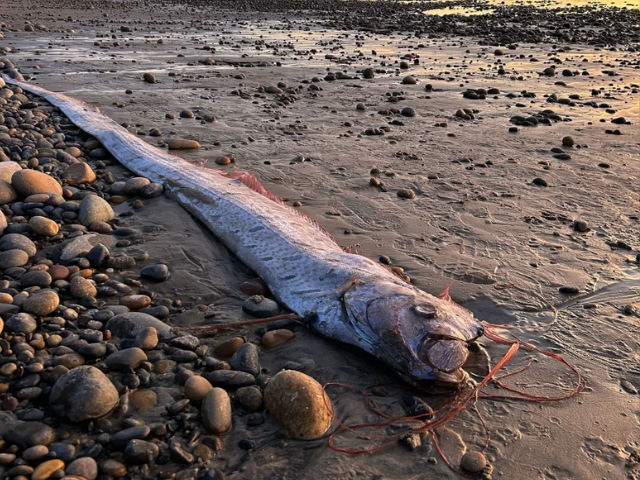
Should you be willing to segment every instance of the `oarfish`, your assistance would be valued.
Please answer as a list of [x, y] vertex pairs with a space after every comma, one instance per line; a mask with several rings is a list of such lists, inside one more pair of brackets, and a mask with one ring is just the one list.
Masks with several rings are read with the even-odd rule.
[[195, 166], [139, 139], [94, 107], [59, 93], [53, 93], [39, 87], [6, 78], [6, 81], [44, 98], [63, 112], [76, 125], [99, 140], [118, 161], [137, 174], [166, 186], [184, 208], [201, 221], [233, 252], [263, 279], [276, 299], [293, 312], [308, 319], [309, 327], [326, 337], [358, 347], [383, 361], [409, 383], [422, 387], [434, 381], [453, 386], [462, 384], [468, 377], [461, 368], [468, 356], [468, 345], [483, 334], [483, 326], [469, 311], [453, 302], [446, 291], [438, 296], [433, 296], [403, 281], [382, 265], [366, 257], [346, 252], [318, 225], [267, 192], [254, 176], [247, 174], [225, 175], [219, 171]]

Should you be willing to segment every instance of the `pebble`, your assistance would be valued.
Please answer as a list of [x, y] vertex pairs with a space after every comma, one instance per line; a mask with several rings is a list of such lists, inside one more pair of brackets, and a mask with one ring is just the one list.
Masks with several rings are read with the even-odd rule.
[[22, 454], [22, 459], [28, 462], [33, 462], [38, 460], [43, 457], [49, 453], [49, 447], [42, 445], [38, 445], [29, 448], [25, 450]]
[[158, 456], [160, 452], [158, 446], [153, 443], [138, 439], [131, 439], [124, 449], [124, 454], [125, 460], [133, 464], [141, 465], [153, 462]]
[[573, 138], [570, 136], [564, 136], [562, 140], [562, 145], [566, 147], [570, 147], [574, 146], [575, 143]]
[[576, 232], [583, 233], [590, 231], [588, 225], [585, 221], [577, 220], [573, 222], [572, 227]]
[[7, 331], [15, 333], [32, 333], [36, 331], [38, 325], [36, 321], [33, 316], [27, 313], [20, 312], [16, 314], [11, 317], [5, 322], [4, 327]]
[[186, 380], [184, 387], [184, 391], [185, 395], [190, 401], [197, 402], [203, 399], [209, 390], [213, 388], [210, 382], [205, 378], [201, 376], [197, 375], [193, 375]]
[[243, 338], [239, 337], [233, 337], [226, 340], [221, 343], [214, 348], [214, 353], [218, 356], [226, 358], [233, 356], [236, 352], [245, 342]]
[[289, 341], [295, 338], [295, 334], [291, 330], [285, 329], [276, 329], [278, 330], [267, 331], [262, 337], [261, 341], [262, 345], [266, 348], [273, 348]]
[[254, 385], [256, 382], [256, 378], [251, 374], [244, 372], [221, 369], [210, 372], [207, 376], [207, 378], [212, 385], [222, 387], [227, 389], [231, 389]]
[[46, 480], [50, 478], [57, 470], [63, 470], [65, 465], [64, 462], [58, 459], [53, 459], [44, 462], [37, 466], [31, 476], [31, 480]]
[[221, 388], [216, 387], [208, 391], [203, 401], [201, 411], [202, 422], [205, 428], [210, 432], [214, 434], [219, 435], [226, 433], [231, 427], [232, 415], [230, 398], [226, 391]]
[[118, 478], [123, 477], [127, 471], [127, 467], [122, 463], [116, 460], [112, 459], [108, 459], [103, 461], [99, 463], [99, 468], [102, 473], [111, 477]]
[[413, 85], [417, 84], [417, 81], [413, 76], [409, 75], [410, 76], [405, 76], [402, 81], [402, 84]]
[[0, 269], [8, 269], [14, 267], [19, 267], [24, 265], [29, 261], [29, 257], [25, 251], [17, 249], [13, 249], [11, 250], [7, 250], [0, 253]]
[[267, 409], [276, 419], [282, 427], [287, 435], [297, 438], [304, 439], [316, 438], [324, 434], [329, 428], [332, 422], [332, 417], [326, 407], [333, 409], [331, 401], [323, 391], [321, 385], [314, 379], [300, 372], [289, 370], [278, 372], [268, 383], [264, 391], [264, 402]]
[[111, 412], [117, 405], [119, 401], [119, 396], [115, 387], [106, 375], [93, 366], [79, 366], [62, 375], [53, 386], [49, 399], [50, 406], [58, 416], [65, 417], [72, 422], [81, 422], [100, 418]]
[[10, 182], [19, 195], [26, 197], [27, 196], [40, 193], [53, 193], [58, 195], [62, 195], [62, 188], [58, 182], [55, 179], [44, 173], [33, 170], [20, 170], [13, 173], [12, 177]]
[[137, 312], [128, 312], [116, 315], [108, 320], [105, 328], [110, 331], [115, 336], [121, 338], [130, 337], [134, 337], [145, 328], [150, 327], [155, 327], [160, 339], [165, 340], [170, 339], [173, 335], [170, 327], [161, 321], [154, 317], [145, 313]]
[[94, 195], [85, 196], [81, 202], [78, 214], [78, 219], [82, 225], [88, 226], [92, 223], [101, 221], [106, 222], [113, 220], [114, 216], [113, 208], [103, 199]]
[[538, 177], [539, 178], [535, 178], [532, 182], [533, 184], [539, 186], [546, 187], [548, 186], [548, 182], [547, 181], [543, 179]]
[[125, 306], [132, 310], [139, 310], [148, 307], [151, 303], [151, 298], [145, 295], [128, 295], [120, 298], [120, 304]]
[[134, 347], [114, 352], [105, 359], [105, 363], [111, 370], [122, 370], [126, 368], [130, 368], [135, 369], [139, 367], [141, 363], [145, 362], [148, 360], [147, 356], [141, 348]]
[[80, 457], [68, 465], [65, 469], [65, 475], [72, 475], [81, 477], [87, 480], [95, 480], [98, 474], [98, 467], [96, 462], [93, 458], [89, 457]]
[[64, 178], [68, 185], [91, 184], [96, 181], [96, 176], [94, 172], [88, 164], [83, 162], [79, 162], [71, 165], [67, 169], [64, 174]]
[[144, 267], [141, 271], [141, 277], [146, 279], [151, 280], [158, 282], [166, 280], [169, 276], [169, 269], [167, 265], [163, 264], [157, 264]]
[[5, 251], [14, 249], [18, 249], [24, 251], [30, 257], [35, 256], [37, 252], [37, 249], [34, 243], [28, 238], [24, 235], [15, 233], [11, 233], [3, 236], [0, 240], [0, 250]]
[[241, 406], [250, 411], [256, 411], [260, 410], [263, 406], [263, 397], [261, 392], [259, 388], [255, 386], [240, 387], [236, 392], [236, 397]]
[[623, 379], [622, 381], [621, 379], [621, 387], [627, 392], [633, 395], [634, 395], [638, 394], [638, 390], [636, 388], [632, 383], [627, 380]]
[[124, 192], [129, 196], [138, 195], [142, 189], [142, 188], [151, 183], [147, 178], [141, 177], [132, 177], [125, 182], [124, 188]]
[[49, 451], [55, 454], [57, 458], [65, 462], [70, 462], [75, 458], [76, 454], [76, 450], [74, 445], [62, 443], [54, 443], [49, 446]]
[[11, 444], [15, 444], [24, 449], [38, 445], [42, 445], [49, 446], [55, 441], [55, 431], [49, 426], [43, 423], [36, 421], [21, 421], [16, 419], [14, 415], [8, 412], [0, 412], [0, 434], [5, 441]]
[[158, 333], [155, 327], [144, 327], [135, 337], [134, 346], [139, 348], [143, 350], [153, 350], [158, 344]]
[[252, 343], [245, 343], [239, 347], [232, 357], [229, 363], [232, 369], [238, 371], [248, 373], [256, 377], [259, 376], [261, 368], [259, 361], [259, 354], [258, 347]]
[[121, 430], [114, 434], [111, 439], [111, 442], [115, 449], [122, 450], [133, 439], [145, 439], [151, 432], [150, 427], [145, 425], [139, 425]]
[[461, 466], [464, 471], [471, 473], [479, 473], [483, 471], [487, 466], [487, 461], [485, 456], [480, 452], [475, 451], [471, 451], [464, 454], [461, 459]]
[[18, 195], [14, 188], [6, 181], [0, 179], [0, 206], [14, 201], [18, 198]]
[[411, 189], [406, 188], [408, 189], [401, 189], [397, 191], [397, 196], [400, 198], [410, 199], [414, 199], [416, 196], [415, 192]]
[[19, 163], [11, 161], [2, 161], [0, 164], [0, 179], [10, 184], [11, 184], [13, 174], [18, 171], [23, 170]]
[[59, 225], [54, 221], [44, 217], [37, 216], [33, 217], [29, 220], [29, 225], [34, 232], [40, 235], [47, 236], [53, 236], [57, 234], [59, 230]]
[[274, 301], [259, 295], [255, 295], [245, 300], [242, 306], [243, 311], [255, 317], [262, 318], [266, 318], [278, 315], [280, 311], [279, 305]]
[[170, 150], [180, 150], [199, 149], [200, 145], [197, 141], [193, 140], [186, 139], [172, 138], [167, 141], [167, 145]]
[[57, 293], [52, 290], [40, 290], [29, 296], [23, 303], [23, 309], [27, 312], [41, 316], [45, 316], [51, 313], [58, 307], [60, 300]]
[[76, 298], [81, 299], [85, 297], [94, 297], [97, 295], [97, 291], [96, 287], [93, 282], [84, 278], [80, 276], [76, 276], [71, 280], [70, 285], [70, 292], [72, 296]]

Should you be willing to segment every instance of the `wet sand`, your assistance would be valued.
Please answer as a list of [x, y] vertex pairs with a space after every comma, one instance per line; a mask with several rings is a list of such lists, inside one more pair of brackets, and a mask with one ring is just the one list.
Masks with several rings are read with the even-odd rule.
[[[21, 29], [25, 20], [46, 25], [49, 31], [21, 32], [4, 31], [0, 46], [13, 48], [8, 57], [38, 85], [85, 100], [136, 132], [162, 131], [161, 138], [146, 137], [153, 145], [176, 136], [197, 139], [204, 148], [179, 155], [203, 168], [222, 168], [214, 162], [221, 154], [236, 159], [227, 169], [248, 170], [268, 188], [319, 222], [344, 246], [359, 244], [359, 253], [374, 258], [384, 255], [403, 268], [415, 285], [434, 294], [449, 286], [453, 297], [488, 322], [533, 325], [551, 321], [550, 312], [529, 311], [547, 306], [533, 292], [555, 305], [570, 299], [557, 290], [566, 285], [587, 293], [618, 281], [623, 291], [637, 280], [640, 108], [638, 54], [623, 43], [614, 49], [582, 44], [481, 45], [478, 38], [453, 36], [418, 39], [401, 34], [330, 30], [302, 17], [283, 22], [280, 13], [204, 15], [190, 9], [129, 7], [126, 22], [116, 4], [105, 10], [55, 9], [35, 4], [29, 16], [9, 4], [0, 10], [0, 21]], [[589, 383], [583, 395], [565, 402], [544, 404], [486, 401], [479, 404], [492, 436], [486, 453], [496, 478], [574, 479], [635, 478], [637, 469], [629, 460], [637, 449], [639, 398], [620, 387], [623, 379], [640, 388], [637, 360], [640, 323], [633, 305], [637, 297], [614, 299], [605, 295], [594, 309], [577, 304], [562, 311], [557, 324], [546, 332], [518, 332], [522, 339], [564, 356], [578, 367]], [[236, 414], [232, 433], [222, 438], [225, 446], [211, 462], [231, 478], [457, 478], [439, 459], [429, 439], [414, 453], [399, 444], [372, 455], [347, 456], [330, 451], [322, 440], [307, 443], [280, 439], [272, 417], [259, 427], [246, 427], [246, 415]], [[240, 283], [253, 275], [171, 201], [164, 199], [126, 221], [163, 228], [149, 235], [143, 248], [178, 271], [159, 289], [182, 300], [186, 311], [169, 319], [173, 325], [190, 326], [211, 322], [195, 307], [207, 303], [220, 321], [242, 318]], [[259, 358], [274, 374], [290, 359], [307, 365], [303, 371], [323, 383], [334, 380], [362, 388], [395, 380], [392, 374], [365, 355], [296, 327], [296, 339]], [[538, 355], [521, 352], [507, 369], [515, 370], [535, 358], [534, 366], [511, 384], [547, 394], [573, 380], [564, 367]], [[442, 447], [455, 466], [466, 449], [479, 450], [484, 444], [483, 430], [472, 413], [464, 413], [440, 433]], [[375, 421], [356, 397], [338, 388], [329, 391], [339, 417], [351, 421]], [[560, 117], [550, 125], [522, 126], [513, 134], [511, 117], [533, 115], [549, 108]], [[217, 117], [213, 124], [178, 117], [184, 109]], [[463, 91], [498, 88], [483, 100], [463, 98]], [[486, 339], [481, 342], [495, 362], [506, 350]], [[387, 391], [385, 400], [396, 414], [402, 393]], [[259, 88], [284, 82], [283, 94], [268, 94]], [[246, 454], [236, 444], [248, 438], [258, 447]], [[341, 72], [356, 78], [326, 81], [327, 72]], [[473, 119], [463, 120], [455, 114], [465, 108], [474, 110]], [[411, 188], [415, 199], [398, 198], [397, 190]], [[392, 111], [406, 107], [416, 110], [412, 118]], [[560, 148], [571, 157], [559, 160], [550, 149]], [[366, 129], [389, 128], [383, 135], [366, 135]], [[361, 78], [365, 67], [376, 70], [374, 79]], [[206, 340], [213, 346], [237, 332]], [[144, 83], [143, 73], [153, 73], [158, 83]], [[577, 220], [586, 222], [587, 232], [575, 231]], [[573, 148], [561, 144], [567, 135], [575, 139]], [[554, 77], [539, 74], [556, 64]], [[382, 180], [384, 188], [371, 186], [371, 177]], [[531, 183], [536, 177], [546, 180], [546, 187]], [[549, 94], [568, 101], [547, 102]], [[610, 123], [621, 116], [631, 124]], [[417, 84], [401, 83], [410, 74]], [[562, 76], [565, 68], [579, 75]], [[198, 64], [211, 57], [215, 65]]]

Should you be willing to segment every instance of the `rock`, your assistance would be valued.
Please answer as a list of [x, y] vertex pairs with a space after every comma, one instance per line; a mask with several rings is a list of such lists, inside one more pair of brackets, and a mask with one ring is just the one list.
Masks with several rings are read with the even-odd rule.
[[0, 162], [0, 179], [10, 184], [11, 184], [13, 174], [18, 171], [22, 171], [22, 167], [17, 162], [9, 161]]
[[26, 287], [37, 286], [43, 288], [49, 287], [52, 282], [52, 277], [48, 272], [44, 271], [29, 271], [20, 277], [20, 282], [21, 286]]
[[48, 454], [49, 448], [43, 445], [38, 445], [29, 448], [25, 450], [22, 454], [22, 459], [28, 462], [33, 462], [39, 460], [43, 457]]
[[52, 409], [58, 416], [65, 417], [72, 422], [81, 422], [100, 418], [110, 413], [118, 404], [119, 396], [115, 387], [106, 375], [93, 366], [80, 366], [70, 370], [59, 378], [53, 386], [49, 399], [49, 403]]
[[281, 94], [282, 92], [282, 90], [276, 86], [270, 85], [265, 87], [264, 88], [265, 93], [272, 94]]
[[397, 191], [397, 196], [400, 198], [410, 199], [414, 199], [416, 196], [415, 192], [411, 189], [407, 188], [408, 189], [401, 189]]
[[5, 323], [4, 327], [7, 331], [15, 333], [34, 333], [38, 326], [36, 321], [33, 316], [27, 313], [20, 312], [14, 315], [8, 319]]
[[57, 293], [52, 290], [40, 290], [29, 296], [23, 303], [23, 309], [30, 313], [41, 316], [46, 316], [55, 310], [59, 304], [59, 298]]
[[145, 295], [128, 295], [120, 299], [120, 304], [125, 306], [132, 310], [137, 310], [148, 307], [151, 303], [151, 298]]
[[572, 227], [575, 231], [580, 233], [584, 233], [589, 231], [589, 228], [587, 222], [579, 220], [577, 220], [573, 222]]
[[295, 338], [295, 334], [291, 330], [285, 329], [277, 329], [265, 333], [261, 339], [262, 345], [266, 348], [273, 348], [289, 341]]
[[14, 172], [11, 179], [11, 183], [18, 194], [25, 197], [31, 195], [41, 193], [51, 193], [59, 195], [62, 195], [62, 188], [58, 182], [53, 178], [39, 171], [25, 169]]
[[143, 439], [147, 437], [151, 432], [150, 427], [145, 425], [140, 425], [128, 428], [123, 430], [119, 431], [112, 436], [111, 442], [116, 450], [122, 450], [133, 439]]
[[207, 378], [212, 385], [221, 387], [231, 389], [254, 385], [256, 382], [255, 376], [245, 372], [229, 370], [219, 369], [208, 374]]
[[146, 198], [156, 198], [162, 195], [164, 188], [162, 184], [156, 183], [150, 183], [143, 186], [140, 190], [139, 194]]
[[279, 372], [272, 378], [267, 385], [264, 392], [264, 401], [266, 407], [283, 428], [287, 435], [303, 439], [311, 439], [323, 435], [329, 428], [332, 422], [332, 417], [327, 408], [332, 409], [331, 401], [323, 391], [322, 386], [314, 379], [300, 372], [289, 370]]
[[152, 463], [159, 454], [159, 449], [157, 445], [153, 443], [138, 439], [132, 439], [125, 448], [124, 453], [125, 459], [130, 463], [138, 465]]
[[49, 274], [53, 280], [60, 280], [68, 278], [70, 274], [70, 272], [68, 268], [64, 266], [60, 265], [55, 265], [48, 269]]
[[91, 266], [98, 268], [109, 258], [110, 253], [107, 247], [101, 244], [97, 244], [90, 250], [86, 256], [87, 260], [89, 260]]
[[67, 444], [61, 443], [54, 443], [49, 446], [49, 451], [55, 454], [57, 458], [65, 462], [70, 462], [75, 458], [76, 454], [76, 450], [74, 445]]
[[18, 197], [17, 193], [10, 183], [4, 180], [0, 179], [0, 205], [2, 205], [15, 201]]
[[171, 332], [171, 328], [163, 322], [148, 314], [137, 312], [127, 312], [112, 317], [107, 323], [105, 328], [110, 331], [115, 336], [121, 338], [130, 337], [134, 337], [145, 328], [150, 327], [154, 327], [158, 333], [161, 340], [168, 340], [174, 336]]
[[184, 386], [184, 391], [186, 398], [193, 402], [197, 402], [201, 400], [206, 396], [207, 392], [213, 388], [209, 381], [203, 377], [198, 375], [193, 375], [188, 378]]
[[245, 301], [242, 306], [243, 311], [258, 318], [266, 318], [277, 315], [280, 311], [279, 305], [274, 301], [259, 295], [254, 295]]
[[166, 280], [169, 276], [169, 269], [167, 265], [163, 264], [157, 264], [144, 267], [141, 271], [141, 277], [150, 280], [156, 281], [158, 282]]
[[562, 140], [562, 145], [566, 147], [572, 147], [574, 144], [575, 143], [573, 138], [570, 136], [565, 136]]
[[108, 367], [113, 370], [121, 370], [128, 368], [136, 369], [143, 362], [147, 361], [147, 356], [142, 349], [135, 347], [122, 350], [113, 353], [106, 358], [105, 362]]
[[88, 226], [94, 222], [102, 221], [107, 222], [114, 219], [114, 212], [110, 205], [103, 199], [94, 195], [88, 195], [80, 202], [80, 209], [78, 215], [78, 219], [83, 225]]
[[401, 110], [401, 115], [407, 117], [415, 117], [416, 113], [414, 109], [410, 107], [406, 107]]
[[460, 465], [464, 471], [471, 473], [479, 473], [483, 471], [487, 466], [487, 462], [485, 456], [480, 452], [475, 451], [466, 452], [462, 457]]
[[143, 350], [152, 350], [157, 346], [158, 342], [158, 333], [155, 327], [145, 327], [135, 336], [134, 346], [139, 348]]
[[207, 392], [203, 401], [201, 411], [203, 425], [211, 433], [218, 435], [226, 433], [231, 427], [232, 415], [230, 398], [226, 391], [221, 388], [213, 388]]
[[[95, 234], [89, 234], [76, 237], [64, 243], [55, 249], [51, 255], [51, 259], [55, 262], [59, 262], [63, 264], [68, 264], [73, 261], [78, 257], [86, 255], [92, 248], [98, 244], [102, 244], [108, 248], [115, 246], [116, 240], [111, 235]], [[2, 240], [0, 240], [0, 250], [1, 248]]]
[[74, 475], [83, 478], [87, 480], [95, 480], [98, 474], [98, 467], [96, 462], [93, 458], [89, 457], [80, 457], [74, 461], [65, 468], [65, 475]]
[[50, 478], [57, 470], [63, 470], [65, 465], [64, 462], [58, 459], [53, 459], [44, 462], [37, 466], [31, 476], [31, 480], [46, 480]]
[[261, 392], [259, 388], [255, 386], [240, 387], [236, 392], [236, 397], [239, 403], [246, 409], [250, 411], [257, 411], [261, 409], [263, 405], [263, 397]]
[[0, 210], [0, 236], [3, 234], [8, 225], [8, 223], [5, 215]]
[[249, 373], [257, 377], [260, 373], [259, 353], [256, 345], [252, 343], [246, 343], [240, 346], [229, 362], [232, 369], [238, 371]]
[[156, 82], [155, 76], [152, 74], [147, 72], [143, 74], [143, 79], [146, 83], [155, 84]]
[[29, 261], [29, 256], [23, 250], [13, 249], [0, 253], [0, 269], [6, 269], [14, 267], [19, 267], [24, 265]]
[[546, 187], [548, 186], [548, 182], [547, 181], [543, 179], [538, 177], [539, 178], [535, 178], [532, 182], [533, 184], [539, 186]]
[[64, 178], [68, 185], [91, 184], [95, 182], [96, 176], [94, 172], [88, 164], [83, 162], [79, 162], [70, 165], [64, 173]]
[[200, 145], [197, 141], [193, 140], [186, 139], [172, 138], [167, 141], [167, 145], [170, 150], [180, 150], [199, 149]]
[[195, 116], [193, 112], [189, 110], [182, 110], [179, 115], [181, 119], [182, 118], [194, 118], [194, 116]]
[[44, 217], [38, 216], [34, 216], [29, 221], [29, 225], [34, 232], [40, 235], [47, 236], [53, 236], [57, 234], [59, 230], [59, 225], [54, 221]]
[[122, 477], [126, 474], [127, 470], [126, 466], [120, 462], [113, 459], [109, 459], [101, 461], [99, 467], [101, 472], [109, 476], [114, 478], [118, 478]]
[[141, 177], [134, 177], [129, 179], [125, 183], [124, 188], [125, 194], [130, 195], [128, 196], [138, 195], [145, 186], [151, 183], [147, 178]]
[[35, 245], [30, 239], [25, 236], [21, 234], [14, 233], [10, 233], [3, 236], [0, 240], [0, 250], [5, 251], [15, 249], [23, 250], [30, 257], [34, 256], [37, 252], [37, 249]]
[[244, 339], [240, 337], [233, 337], [223, 342], [215, 347], [214, 352], [217, 356], [224, 357], [230, 357], [234, 355], [240, 346], [245, 343]]
[[81, 299], [85, 297], [94, 297], [97, 295], [97, 291], [96, 287], [93, 282], [84, 278], [80, 276], [76, 276], [71, 280], [70, 285], [70, 292], [72, 296], [76, 298]]
[[410, 85], [414, 85], [417, 84], [417, 80], [414, 77], [409, 75], [409, 76], [404, 77], [402, 81], [402, 84]]
[[52, 428], [45, 424], [37, 421], [21, 421], [16, 419], [14, 415], [8, 412], [0, 412], [0, 434], [4, 440], [10, 444], [15, 444], [24, 449], [38, 445], [42, 445], [49, 446], [55, 441], [55, 432]]

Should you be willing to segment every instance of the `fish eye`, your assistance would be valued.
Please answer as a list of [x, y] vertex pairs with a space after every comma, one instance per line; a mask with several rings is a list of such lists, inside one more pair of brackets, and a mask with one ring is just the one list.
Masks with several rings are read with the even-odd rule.
[[414, 311], [423, 318], [428, 319], [432, 319], [436, 318], [437, 314], [437, 309], [433, 305], [429, 304], [419, 305], [415, 306]]

